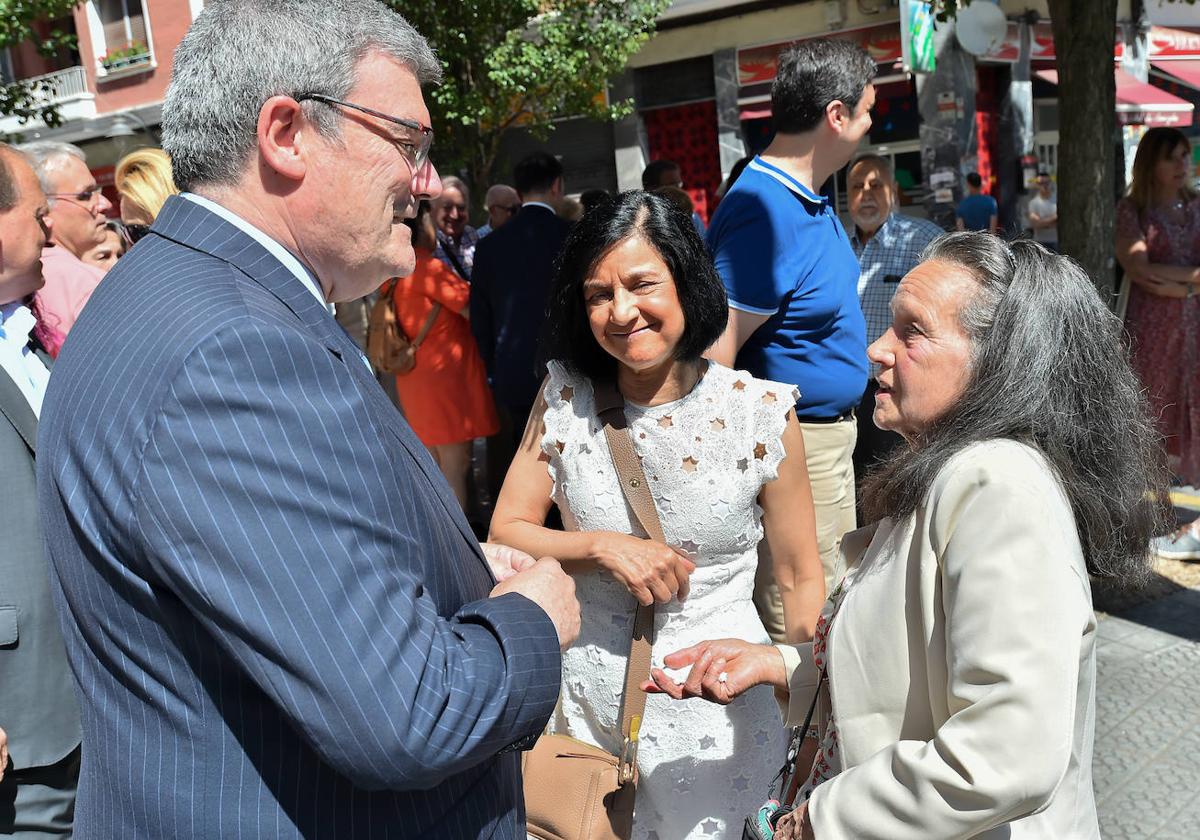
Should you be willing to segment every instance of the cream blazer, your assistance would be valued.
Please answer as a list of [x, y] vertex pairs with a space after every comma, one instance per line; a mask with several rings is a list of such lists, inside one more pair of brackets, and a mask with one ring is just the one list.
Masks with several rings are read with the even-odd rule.
[[[1036, 838], [1047, 840], [1089, 840], [1100, 837], [1091, 774], [1095, 710], [1096, 630], [1088, 576], [1069, 502], [1044, 458], [1032, 448], [1006, 439], [972, 445], [954, 457], [936, 478], [923, 505], [902, 523], [885, 521], [846, 535], [842, 548], [848, 587], [828, 640], [829, 696], [839, 735], [843, 771], [814, 791], [808, 808], [817, 840], [937, 840], [941, 838]], [[787, 718], [792, 726], [803, 721], [818, 681], [810, 645], [781, 646], [790, 674]]]

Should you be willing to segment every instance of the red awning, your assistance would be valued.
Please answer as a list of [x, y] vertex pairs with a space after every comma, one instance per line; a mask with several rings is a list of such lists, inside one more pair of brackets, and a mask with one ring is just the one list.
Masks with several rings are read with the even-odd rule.
[[[1141, 82], [1121, 68], [1115, 68], [1116, 92], [1116, 109], [1118, 120], [1123, 124], [1143, 124], [1150, 127], [1161, 126], [1185, 127], [1192, 124], [1194, 108], [1193, 104], [1148, 83]], [[1056, 70], [1038, 70], [1035, 75], [1052, 84], [1058, 85], [1058, 74]]]
[[1200, 59], [1185, 59], [1181, 60], [1172, 60], [1152, 61], [1151, 65], [1156, 70], [1195, 89], [1200, 90]]

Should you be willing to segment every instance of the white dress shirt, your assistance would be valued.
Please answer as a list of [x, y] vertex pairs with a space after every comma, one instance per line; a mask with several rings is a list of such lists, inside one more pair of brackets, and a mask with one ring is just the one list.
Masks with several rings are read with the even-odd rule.
[[41, 405], [50, 373], [42, 361], [29, 346], [30, 336], [36, 324], [35, 317], [29, 308], [19, 300], [0, 306], [0, 365], [21, 391], [36, 416], [40, 416]]

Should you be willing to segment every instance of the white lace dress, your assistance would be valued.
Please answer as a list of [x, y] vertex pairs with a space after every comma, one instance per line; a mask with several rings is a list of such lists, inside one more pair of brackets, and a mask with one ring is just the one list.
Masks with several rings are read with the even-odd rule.
[[[703, 640], [732, 637], [765, 644], [769, 640], [752, 602], [759, 541], [763, 534], [758, 496], [763, 484], [775, 478], [784, 453], [781, 440], [787, 413], [797, 398], [796, 389], [712, 364], [694, 389], [683, 399], [651, 408], [626, 403], [628, 423], [669, 544], [684, 549], [696, 564], [687, 599], [657, 606], [653, 664], [661, 667], [663, 655]], [[642, 727], [638, 759], [640, 773], [633, 836], [642, 840], [740, 838], [744, 817], [761, 806], [785, 754], [787, 738], [771, 688], [759, 686], [725, 707], [698, 700], [679, 702], [662, 695], [650, 695]], [[591, 382], [552, 362], [545, 395], [548, 406], [543, 447], [554, 484], [552, 494], [568, 530], [606, 530], [646, 537], [625, 502], [595, 410]], [[618, 717], [635, 600], [610, 574], [595, 571], [575, 575], [583, 627], [578, 640], [564, 655], [561, 701], [549, 728], [617, 752], [620, 744]]]

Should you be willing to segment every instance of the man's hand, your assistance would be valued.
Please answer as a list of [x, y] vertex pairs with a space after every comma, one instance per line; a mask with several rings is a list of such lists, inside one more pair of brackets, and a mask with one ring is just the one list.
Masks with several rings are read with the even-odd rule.
[[502, 582], [522, 571], [532, 567], [536, 561], [531, 555], [506, 545], [496, 543], [484, 542], [481, 547], [497, 581]]
[[664, 664], [673, 669], [691, 666], [691, 670], [683, 684], [677, 684], [663, 670], [655, 668], [651, 670], [651, 680], [641, 686], [647, 691], [653, 693], [665, 693], [677, 700], [698, 697], [723, 705], [728, 703], [755, 685], [767, 684], [786, 691], [787, 687], [785, 663], [782, 655], [774, 646], [751, 643], [735, 639], [725, 639], [714, 641], [706, 641], [670, 654], [664, 658]]
[[562, 651], [566, 649], [578, 638], [580, 627], [580, 607], [575, 595], [575, 584], [573, 579], [562, 570], [557, 560], [550, 558], [541, 558], [530, 567], [516, 573], [497, 585], [491, 592], [491, 598], [512, 592], [520, 594], [530, 599], [545, 611], [555, 625]]
[[3, 780], [9, 760], [9, 756], [7, 738], [6, 732], [0, 727], [0, 781]]

